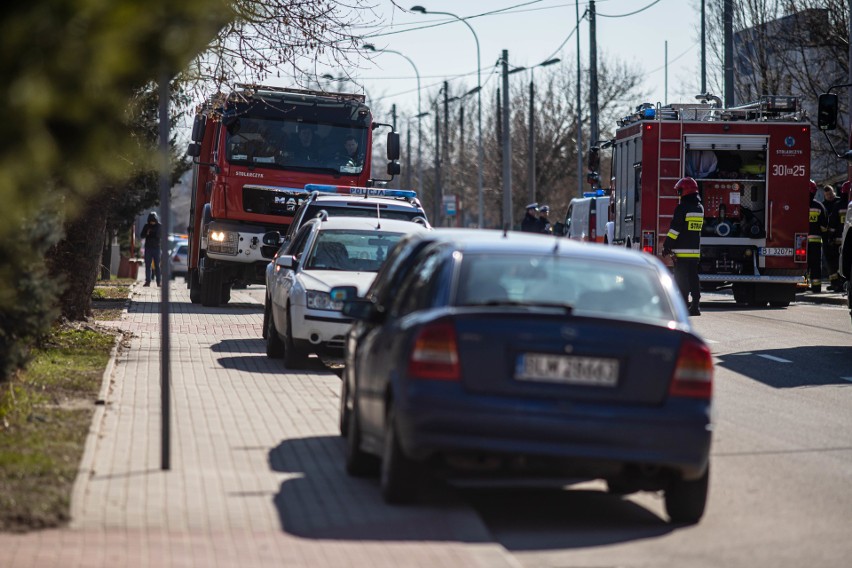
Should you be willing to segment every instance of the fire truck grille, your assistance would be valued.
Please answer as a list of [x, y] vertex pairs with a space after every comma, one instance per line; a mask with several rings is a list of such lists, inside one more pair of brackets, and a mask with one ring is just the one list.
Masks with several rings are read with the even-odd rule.
[[243, 189], [243, 208], [245, 212], [260, 214], [286, 216], [293, 216], [299, 204], [306, 196], [304, 190], [286, 190], [281, 188], [245, 185]]

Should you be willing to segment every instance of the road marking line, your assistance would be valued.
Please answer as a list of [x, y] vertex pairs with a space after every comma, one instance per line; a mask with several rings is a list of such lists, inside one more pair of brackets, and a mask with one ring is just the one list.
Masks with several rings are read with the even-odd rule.
[[762, 354], [758, 354], [758, 356], [763, 358], [782, 363], [792, 363], [792, 361], [777, 357], [770, 355]]

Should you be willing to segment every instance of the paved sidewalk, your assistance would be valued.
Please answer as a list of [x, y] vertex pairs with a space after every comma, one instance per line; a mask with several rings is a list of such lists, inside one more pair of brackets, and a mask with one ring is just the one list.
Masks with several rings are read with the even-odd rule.
[[287, 372], [280, 362], [267, 359], [261, 337], [262, 307], [249, 294], [233, 290], [231, 304], [216, 309], [191, 304], [183, 284], [172, 285], [171, 356], [172, 412], [172, 471], [160, 471], [160, 288], [135, 286], [129, 311], [115, 325], [134, 334], [130, 347], [117, 354], [104, 406], [97, 412], [72, 499], [70, 527], [18, 535], [0, 534], [0, 568], [57, 567], [97, 567], [240, 566], [380, 567], [433, 566], [495, 567], [517, 565], [508, 553], [493, 541], [475, 513], [448, 494], [437, 495], [431, 504], [415, 507], [389, 507], [381, 501], [376, 480], [355, 480], [343, 473], [343, 440], [337, 433], [337, 410], [340, 379], [316, 362], [308, 371]]

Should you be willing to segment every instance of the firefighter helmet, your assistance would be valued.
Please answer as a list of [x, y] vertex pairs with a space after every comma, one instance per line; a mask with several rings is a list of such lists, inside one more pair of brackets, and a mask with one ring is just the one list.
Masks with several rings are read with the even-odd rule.
[[816, 194], [818, 190], [818, 187], [815, 181], [811, 179], [810, 181], [809, 179], [809, 190], [810, 196], [811, 198], [815, 197]]
[[850, 192], [850, 186], [852, 186], [852, 182], [848, 181], [845, 181], [841, 186], [839, 191], [839, 195], [844, 196], [848, 199]]
[[699, 190], [697, 182], [691, 177], [684, 177], [679, 180], [675, 185], [675, 189], [681, 197], [691, 195], [698, 194]]

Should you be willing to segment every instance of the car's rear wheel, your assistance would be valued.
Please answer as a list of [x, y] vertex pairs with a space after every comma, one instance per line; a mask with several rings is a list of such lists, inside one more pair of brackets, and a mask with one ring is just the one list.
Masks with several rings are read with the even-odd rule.
[[292, 321], [289, 308], [287, 309], [287, 332], [284, 338], [284, 363], [286, 368], [295, 370], [304, 368], [307, 362], [307, 353], [297, 346], [293, 338], [292, 325]]
[[271, 313], [271, 307], [268, 319], [266, 319], [266, 353], [269, 358], [280, 359], [284, 354], [284, 344], [281, 340], [275, 327], [274, 320]]
[[347, 370], [344, 368], [341, 384], [341, 392], [339, 410], [339, 428], [341, 436], [346, 437], [348, 432], [349, 422], [351, 413], [348, 408], [348, 402], [349, 392], [347, 376]]
[[353, 477], [363, 477], [374, 475], [378, 468], [378, 459], [362, 450], [360, 446], [361, 440], [359, 419], [357, 409], [357, 404], [353, 404], [353, 409], [348, 415], [348, 422], [346, 438], [345, 463], [346, 472]]
[[404, 454], [399, 442], [395, 416], [392, 408], [388, 413], [382, 459], [380, 484], [382, 497], [388, 504], [404, 504], [413, 502], [417, 496], [420, 473], [416, 464]]
[[268, 323], [270, 318], [271, 306], [270, 300], [267, 296], [265, 300], [263, 321], [262, 330], [262, 338], [265, 339], [268, 337]]
[[694, 524], [700, 520], [705, 511], [709, 482], [709, 464], [702, 477], [695, 480], [678, 479], [672, 482], [665, 491], [665, 503], [666, 511], [673, 523]]

